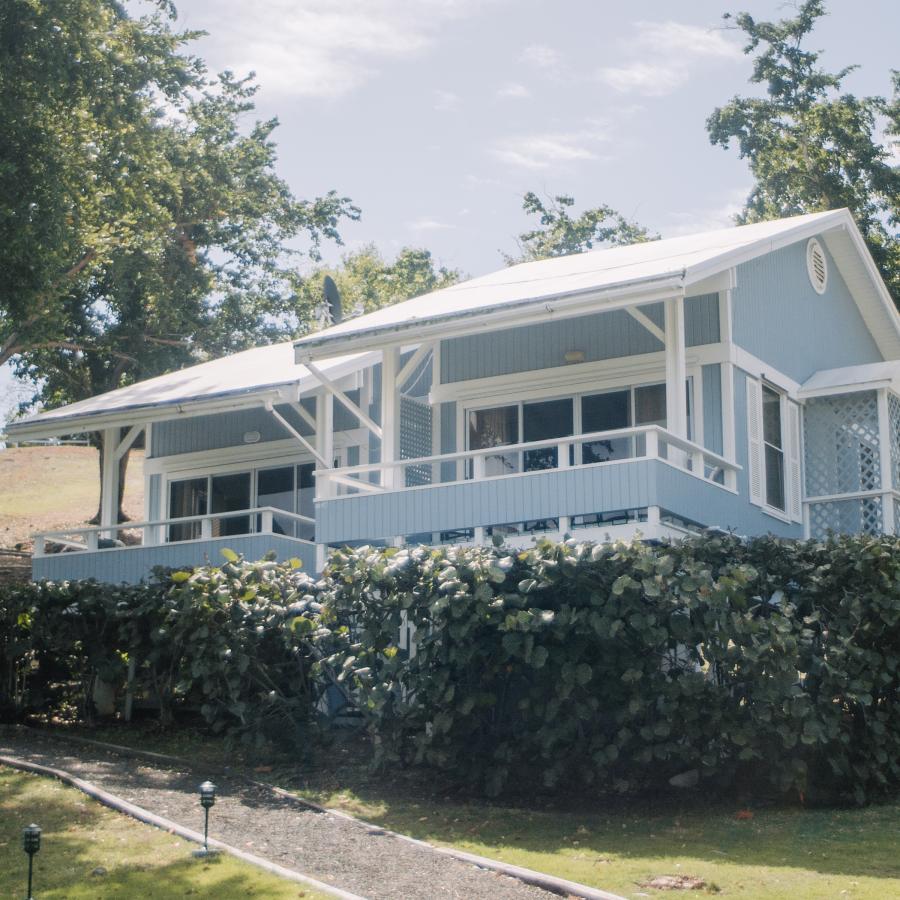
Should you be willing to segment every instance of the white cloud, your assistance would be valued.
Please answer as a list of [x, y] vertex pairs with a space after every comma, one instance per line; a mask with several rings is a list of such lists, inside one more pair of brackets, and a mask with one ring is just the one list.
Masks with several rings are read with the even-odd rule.
[[453, 92], [444, 90], [436, 90], [434, 93], [434, 109], [440, 111], [449, 111], [457, 109], [460, 104], [460, 97]]
[[264, 11], [245, 0], [220, 0], [207, 22], [194, 10], [186, 26], [207, 29], [212, 35], [204, 41], [203, 54], [215, 68], [229, 68], [241, 75], [254, 70], [265, 92], [296, 96], [335, 97], [348, 93], [375, 76], [383, 65], [420, 56], [435, 43], [445, 23], [477, 12], [484, 5], [476, 0], [341, 0], [267, 0]]
[[722, 28], [708, 28], [670, 21], [664, 22], [639, 21], [634, 24], [639, 34], [629, 44], [652, 52], [683, 57], [702, 57], [728, 59], [739, 59], [742, 55], [742, 49], [737, 43], [726, 38]]
[[510, 82], [501, 86], [496, 92], [497, 99], [524, 99], [529, 98], [531, 94], [527, 87], [520, 83]]
[[603, 67], [597, 71], [596, 76], [600, 82], [622, 93], [635, 93], [650, 97], [664, 96], [671, 93], [688, 79], [687, 68], [676, 64], [635, 62], [617, 67]]
[[537, 44], [527, 46], [521, 53], [521, 60], [540, 69], [551, 70], [558, 68], [561, 61], [560, 53], [553, 48], [545, 45]]
[[742, 52], [738, 45], [725, 37], [722, 31], [670, 21], [662, 22], [639, 21], [634, 24], [636, 35], [621, 43], [631, 58], [619, 65], [603, 66], [594, 74], [599, 82], [619, 92], [654, 97], [666, 96], [681, 87], [700, 66], [716, 62], [733, 61], [741, 58]]
[[690, 208], [669, 215], [672, 224], [661, 229], [664, 237], [672, 237], [703, 232], [733, 226], [735, 216], [743, 209], [744, 203], [750, 191], [750, 185], [743, 188], [731, 190], [726, 195], [723, 203], [717, 206], [704, 208], [700, 207]]
[[425, 232], [454, 229], [457, 226], [434, 219], [425, 217], [407, 223], [407, 228], [416, 232]]
[[597, 146], [609, 139], [602, 129], [595, 127], [572, 132], [546, 133], [513, 136], [497, 141], [491, 149], [491, 154], [502, 162], [523, 168], [534, 169], [543, 169], [555, 164], [559, 164], [598, 159]]

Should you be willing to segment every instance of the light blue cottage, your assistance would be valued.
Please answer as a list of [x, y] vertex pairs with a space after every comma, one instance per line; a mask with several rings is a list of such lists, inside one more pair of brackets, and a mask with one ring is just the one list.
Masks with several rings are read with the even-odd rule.
[[[499, 534], [513, 544], [529, 543], [537, 534], [595, 539], [676, 538], [705, 527], [797, 538], [837, 532], [895, 533], [900, 519], [900, 320], [849, 212], [838, 210], [514, 266], [338, 324], [290, 344], [261, 348], [176, 372], [21, 421], [9, 429], [16, 440], [103, 429], [110, 463], [144, 433], [147, 521], [126, 526], [142, 543], [128, 545], [107, 501], [100, 527], [36, 536], [34, 577], [136, 581], [154, 566], [218, 561], [223, 546], [255, 557], [270, 549], [320, 569], [330, 545], [478, 542]], [[104, 497], [115, 498], [118, 466], [108, 464]]]

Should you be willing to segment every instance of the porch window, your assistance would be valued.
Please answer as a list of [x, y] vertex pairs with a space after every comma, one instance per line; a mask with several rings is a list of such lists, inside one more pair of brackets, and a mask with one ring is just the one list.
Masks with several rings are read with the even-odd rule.
[[[582, 433], [589, 433], [628, 428], [631, 423], [631, 390], [621, 390], [581, 397]], [[587, 464], [629, 458], [632, 454], [632, 438], [621, 437], [585, 443], [582, 449], [582, 463]]]
[[[250, 509], [251, 477], [249, 471], [239, 473], [213, 476], [211, 480], [211, 513], [233, 512]], [[250, 516], [239, 516], [212, 520], [212, 533], [214, 537], [247, 534], [250, 530]]]
[[782, 426], [782, 396], [767, 385], [762, 385], [762, 410], [766, 505], [782, 511], [786, 510], [784, 448]]
[[[290, 466], [260, 470], [257, 474], [257, 506], [262, 507], [271, 507], [293, 513], [295, 502], [294, 491], [295, 467]], [[294, 520], [276, 514], [273, 518], [273, 529], [276, 534], [293, 535], [294, 531]], [[261, 529], [261, 517], [257, 516], [257, 529]]]
[[[519, 443], [519, 405], [508, 406], [468, 411], [468, 426], [469, 449], [477, 450]], [[519, 454], [515, 451], [507, 453], [500, 452], [485, 457], [484, 476], [494, 476], [514, 473], [520, 471]]]
[[[527, 403], [523, 404], [523, 442], [527, 443], [571, 436], [574, 428], [573, 401], [570, 397], [560, 400]], [[549, 447], [524, 451], [524, 471], [531, 471], [556, 468], [559, 464], [557, 447]], [[572, 461], [572, 452], [570, 448], [570, 465]]]
[[[169, 517], [176, 518], [205, 515], [207, 511], [208, 493], [208, 477], [203, 477], [170, 482]], [[201, 536], [201, 523], [196, 521], [179, 524], [173, 524], [169, 526], [168, 541], [194, 540]]]

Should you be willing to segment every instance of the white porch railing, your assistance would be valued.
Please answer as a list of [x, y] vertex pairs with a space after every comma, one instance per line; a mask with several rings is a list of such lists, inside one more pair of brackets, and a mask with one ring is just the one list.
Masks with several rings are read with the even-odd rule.
[[[92, 526], [56, 531], [41, 532], [34, 535], [33, 557], [47, 556], [47, 542], [59, 545], [65, 551], [101, 551], [132, 546], [155, 546], [168, 543], [181, 544], [212, 539], [223, 535], [217, 533], [221, 520], [247, 519], [247, 531], [231, 532], [226, 536], [241, 536], [245, 534], [277, 534], [308, 544], [314, 544], [309, 540], [296, 537], [298, 523], [314, 530], [315, 519], [269, 506], [241, 510], [148, 521], [118, 523], [114, 526]], [[130, 545], [118, 540], [118, 533], [141, 531], [141, 544]], [[190, 535], [187, 537], [172, 537], [174, 528], [179, 533]], [[282, 523], [290, 522], [291, 526], [287, 530]], [[281, 530], [275, 531], [277, 521]]]
[[[591, 465], [617, 464], [629, 459], [643, 458], [658, 459], [710, 482], [734, 491], [739, 465], [689, 440], [679, 437], [659, 426], [648, 425], [569, 436], [562, 438], [496, 446], [423, 457], [316, 470], [317, 499], [328, 499], [342, 494], [402, 490], [425, 485], [449, 484], [472, 480], [481, 480], [536, 471]], [[609, 458], [599, 460], [606, 453]]]

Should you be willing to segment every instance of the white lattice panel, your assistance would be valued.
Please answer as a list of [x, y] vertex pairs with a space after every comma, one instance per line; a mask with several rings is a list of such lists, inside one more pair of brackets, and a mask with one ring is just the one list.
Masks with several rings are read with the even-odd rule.
[[888, 392], [889, 429], [891, 445], [891, 459], [892, 485], [895, 489], [900, 488], [900, 399], [895, 394]]
[[814, 503], [810, 504], [810, 536], [817, 539], [825, 538], [831, 532], [838, 534], [858, 534], [862, 533], [874, 535], [883, 533], [882, 501], [880, 497], [865, 498], [837, 501]]
[[[401, 421], [400, 438], [400, 459], [413, 459], [432, 455], [432, 410], [430, 405], [410, 397], [400, 396], [400, 417]], [[407, 467], [405, 482], [408, 487], [432, 483], [431, 465]]]
[[806, 490], [809, 497], [878, 489], [881, 485], [878, 414], [875, 391], [857, 393], [812, 399], [808, 402], [804, 411]]

